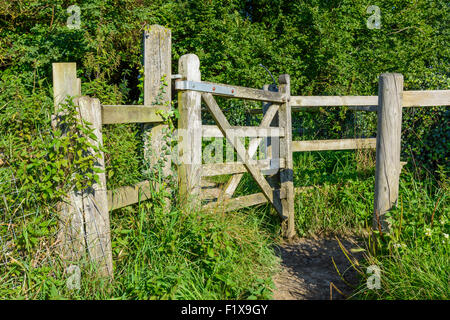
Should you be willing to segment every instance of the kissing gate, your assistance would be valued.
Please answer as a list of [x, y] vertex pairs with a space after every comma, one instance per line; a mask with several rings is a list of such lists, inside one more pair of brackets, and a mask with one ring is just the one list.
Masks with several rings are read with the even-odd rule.
[[[203, 205], [202, 209], [229, 211], [269, 202], [281, 218], [283, 234], [288, 239], [295, 237], [294, 214], [293, 152], [376, 148], [375, 194], [373, 227], [383, 231], [388, 229], [383, 215], [397, 202], [399, 177], [402, 165], [400, 161], [402, 107], [450, 105], [450, 90], [403, 91], [403, 77], [399, 74], [384, 74], [380, 75], [378, 96], [290, 96], [290, 75], [280, 75], [279, 80], [279, 89], [275, 92], [266, 85], [263, 90], [201, 81], [200, 62], [196, 55], [188, 54], [179, 59], [178, 74], [171, 76], [171, 30], [154, 24], [144, 32], [144, 105], [102, 105], [99, 100], [81, 96], [81, 82], [76, 76], [76, 63], [53, 63], [53, 84], [55, 109], [69, 97], [73, 97], [79, 111], [80, 119], [91, 123], [97, 138], [95, 143], [102, 144], [102, 124], [147, 123], [144, 136], [144, 156], [150, 164], [155, 164], [159, 155], [167, 148], [163, 135], [164, 123], [158, 111], [170, 109], [171, 103], [171, 80], [166, 91], [160, 93], [161, 79], [175, 79], [175, 88], [178, 92], [178, 108], [180, 116], [178, 123], [178, 179], [181, 198], [188, 205], [201, 206], [201, 200], [217, 200]], [[143, 201], [151, 197], [150, 181], [143, 181], [133, 186], [126, 186], [113, 190], [106, 190], [103, 153], [93, 166], [103, 172], [98, 174], [99, 180], [84, 191], [72, 191], [60, 207], [61, 230], [59, 234], [63, 257], [67, 264], [76, 263], [85, 255], [99, 266], [99, 273], [109, 277], [113, 276], [109, 211]], [[347, 106], [352, 110], [378, 113], [377, 138], [305, 141], [292, 141], [291, 111], [313, 111], [325, 107]], [[216, 96], [261, 101], [263, 117], [259, 127], [232, 127], [215, 100]], [[202, 163], [202, 138], [224, 137], [237, 153], [239, 162]], [[236, 198], [232, 197], [245, 172], [249, 173], [263, 192]], [[201, 105], [202, 99], [217, 125], [203, 125]], [[203, 178], [207, 177], [231, 175], [229, 181], [221, 188]], [[265, 159], [254, 160], [258, 146], [264, 146]], [[169, 175], [170, 159], [165, 164], [162, 175]], [[241, 139], [245, 137], [249, 137], [248, 149]], [[58, 126], [58, 117], [54, 116], [53, 126]], [[162, 96], [157, 106], [152, 101]]]
[[[194, 202], [201, 197], [202, 176], [233, 174], [222, 190], [217, 191], [217, 202], [208, 204], [205, 208], [210, 208], [218, 204], [223, 204], [226, 210], [235, 210], [239, 208], [269, 201], [284, 222], [284, 235], [291, 239], [294, 235], [294, 196], [293, 177], [291, 111], [290, 104], [290, 82], [289, 75], [281, 75], [279, 79], [280, 88], [278, 92], [274, 92], [220, 84], [201, 82], [200, 71], [200, 62], [196, 55], [191, 54], [181, 57], [179, 64], [181, 79], [176, 81], [175, 89], [179, 90], [179, 107], [180, 117], [178, 129], [183, 133], [179, 143], [179, 153], [181, 157], [179, 167], [179, 177], [181, 192], [185, 198], [189, 195]], [[235, 127], [231, 126], [213, 96], [247, 99], [268, 102], [268, 107], [259, 126], [255, 127]], [[242, 162], [236, 163], [222, 163], [202, 165], [202, 137], [225, 137], [235, 151]], [[232, 199], [233, 194], [245, 171], [249, 172], [260, 188], [262, 193]], [[258, 147], [266, 137], [274, 137], [269, 150], [278, 157], [258, 161], [253, 159]], [[203, 126], [201, 115], [201, 99], [203, 99], [217, 126]], [[263, 170], [268, 165], [272, 174], [268, 180], [264, 177]], [[240, 138], [251, 137], [248, 150], [244, 145]], [[278, 113], [278, 127], [271, 127], [274, 119]]]

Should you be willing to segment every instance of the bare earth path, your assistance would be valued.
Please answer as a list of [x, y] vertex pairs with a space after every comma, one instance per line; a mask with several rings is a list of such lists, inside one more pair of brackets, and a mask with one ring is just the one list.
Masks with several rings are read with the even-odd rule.
[[[302, 238], [291, 244], [287, 244], [277, 248], [276, 252], [281, 257], [282, 271], [273, 278], [276, 286], [273, 297], [276, 300], [330, 300], [330, 283], [332, 283], [342, 292], [347, 295], [351, 294], [352, 288], [342, 281], [333, 264], [332, 257], [342, 275], [343, 274], [346, 281], [355, 286], [358, 284], [358, 275], [342, 251], [337, 240], [333, 238], [321, 239]], [[352, 239], [339, 239], [343, 245], [348, 251], [352, 248], [357, 248], [357, 243]], [[333, 288], [332, 295], [332, 300], [344, 299], [346, 298]]]

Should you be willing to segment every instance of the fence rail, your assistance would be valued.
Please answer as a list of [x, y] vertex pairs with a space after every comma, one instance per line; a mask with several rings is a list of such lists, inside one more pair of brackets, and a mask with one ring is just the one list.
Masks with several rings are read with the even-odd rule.
[[[378, 109], [378, 96], [292, 96], [291, 99], [292, 111], [297, 112], [301, 111], [308, 112], [316, 112], [325, 107], [348, 107], [349, 110], [356, 111], [376, 112]], [[405, 107], [420, 107], [443, 106], [447, 106], [450, 99], [450, 90], [422, 90], [420, 91], [403, 91], [402, 106]], [[262, 113], [262, 109], [252, 109], [250, 113], [255, 114]]]
[[102, 105], [102, 123], [105, 124], [137, 123], [155, 123], [162, 122], [163, 118], [157, 113], [164, 108], [161, 106], [152, 106], [152, 107], [140, 105]]

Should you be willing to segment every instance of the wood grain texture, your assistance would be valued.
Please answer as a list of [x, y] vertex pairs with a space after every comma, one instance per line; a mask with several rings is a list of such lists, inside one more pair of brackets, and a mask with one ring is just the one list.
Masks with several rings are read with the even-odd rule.
[[[84, 257], [86, 252], [85, 234], [84, 229], [83, 204], [82, 200], [83, 196], [81, 192], [77, 192], [72, 189], [64, 200], [57, 205], [59, 220], [59, 228], [57, 240], [60, 245], [60, 249], [62, 258], [66, 264], [76, 263]], [[60, 111], [58, 110], [61, 103], [66, 103], [68, 96], [77, 96], [80, 92], [79, 82], [76, 77], [76, 63], [52, 63], [53, 73], [53, 93], [54, 105], [56, 114], [52, 116], [52, 128], [59, 128], [59, 119]], [[62, 134], [66, 135], [65, 128], [60, 128], [63, 130]], [[73, 101], [76, 105], [77, 100]]]
[[[279, 108], [280, 104], [265, 103], [264, 115], [259, 127], [260, 128], [271, 128], [271, 125], [273, 125], [274, 121], [278, 121], [277, 115]], [[270, 141], [270, 138], [256, 138], [250, 140], [248, 152], [249, 156], [253, 159], [259, 146], [264, 143], [263, 147], [264, 149], [262, 153], [265, 159], [268, 159], [267, 146], [268, 141]], [[223, 195], [224, 198], [231, 198], [238, 186], [243, 176], [243, 173], [239, 173], [232, 176], [227, 184], [224, 186]], [[263, 171], [263, 174], [273, 174], [274, 171], [278, 171], [280, 168], [267, 168], [266, 171]], [[266, 91], [269, 89], [269, 85], [265, 85], [262, 90]], [[284, 159], [282, 159], [283, 163], [284, 166]], [[279, 128], [275, 128], [279, 130], [280, 132]]]
[[[378, 108], [378, 96], [293, 96], [291, 99], [292, 112], [306, 111], [307, 112], [319, 112], [321, 107], [341, 107], [345, 106], [352, 111], [359, 111], [376, 112]], [[402, 106], [405, 107], [450, 106], [450, 90], [424, 90], [422, 91], [404, 91]], [[263, 112], [261, 109], [253, 109], [249, 112], [253, 114], [259, 114]]]
[[[262, 192], [258, 193], [234, 198], [222, 199], [219, 198], [219, 200], [215, 202], [211, 202], [207, 204], [202, 207], [203, 210], [217, 210], [226, 212], [238, 210], [244, 208], [269, 202]], [[279, 198], [283, 199], [287, 196], [283, 190], [278, 189], [273, 192], [278, 195]]]
[[[199, 205], [199, 198], [201, 182], [202, 158], [202, 132], [201, 109], [201, 97], [200, 93], [193, 91], [179, 91], [178, 96], [179, 113], [178, 128], [179, 134], [178, 149], [179, 155], [178, 174], [180, 194], [181, 198], [185, 203], [189, 202], [193, 205]], [[201, 81], [200, 66], [200, 62], [197, 56], [193, 54], [182, 55], [179, 61], [179, 72], [184, 80], [197, 81]]]
[[[315, 106], [301, 107], [297, 106], [295, 107], [291, 107], [292, 112], [320, 112], [322, 108], [327, 106]], [[348, 106], [347, 109], [351, 111], [359, 111], [372, 112], [376, 112], [377, 110], [377, 106]], [[250, 115], [251, 114], [259, 114], [263, 113], [263, 110], [254, 108], [256, 109], [254, 109], [249, 110]], [[343, 107], [341, 106], [330, 106], [333, 107]]]
[[292, 151], [295, 152], [316, 151], [337, 150], [365, 149], [375, 149], [376, 145], [376, 138], [369, 138], [365, 139], [347, 139], [325, 140], [314, 140], [296, 141], [292, 141]]
[[450, 90], [427, 90], [425, 91], [403, 91], [403, 100], [402, 105], [405, 107], [412, 107], [417, 106], [415, 107], [436, 106], [450, 106]]
[[[150, 199], [151, 195], [151, 190], [149, 181], [143, 181], [131, 186], [126, 186], [120, 187], [114, 190], [107, 191], [108, 205], [109, 211], [113, 210], [137, 203], [140, 201], [144, 201]], [[159, 186], [155, 186], [155, 190], [158, 190]]]
[[76, 97], [81, 95], [81, 84], [80, 80], [76, 76], [76, 63], [52, 63], [53, 83], [53, 94], [55, 110], [61, 103], [65, 103], [68, 96]]
[[293, 169], [292, 135], [292, 115], [290, 97], [290, 77], [287, 73], [279, 76], [279, 89], [280, 93], [287, 97], [287, 101], [280, 106], [279, 115], [279, 127], [285, 129], [285, 136], [280, 138], [280, 158], [285, 158], [285, 167], [280, 170], [280, 180], [281, 188], [286, 194], [286, 198], [281, 200], [282, 204], [283, 214], [286, 220], [282, 225], [283, 236], [288, 239], [292, 239], [296, 236], [294, 210], [294, 200]]
[[379, 103], [377, 133], [376, 156], [375, 189], [373, 228], [383, 232], [388, 230], [389, 226], [385, 218], [385, 213], [391, 209], [397, 203], [399, 184], [399, 177], [401, 168], [400, 163], [401, 133], [402, 111], [403, 75], [394, 73], [392, 74], [382, 74], [379, 79]]
[[[280, 130], [279, 128], [260, 127], [248, 126], [232, 126], [230, 130], [234, 131], [232, 134], [237, 137], [281, 137], [285, 134], [284, 130]], [[212, 125], [202, 125], [202, 136], [205, 137], [224, 137], [224, 136], [218, 126]]]
[[[227, 162], [223, 163], [211, 163], [202, 165], [202, 177], [225, 175], [230, 174], [235, 174], [244, 173], [248, 171], [245, 166], [243, 162]], [[262, 160], [254, 160], [253, 164], [259, 168], [262, 172], [274, 169], [275, 165], [273, 164], [271, 159], [264, 159]], [[284, 159], [279, 159], [281, 160], [276, 164], [280, 166], [277, 168], [282, 168], [286, 165]]]
[[378, 96], [291, 96], [291, 105], [293, 108], [298, 107], [309, 107], [332, 106], [378, 106]]
[[[149, 106], [157, 106], [161, 110], [171, 110], [171, 70], [172, 66], [171, 51], [171, 30], [159, 25], [150, 25], [144, 32], [144, 105]], [[165, 152], [169, 147], [164, 138], [165, 134], [168, 130], [168, 126], [164, 124], [146, 124], [144, 127], [144, 160], [147, 167], [154, 168]], [[165, 159], [162, 169], [163, 178], [171, 175], [171, 159], [170, 155], [164, 155]], [[153, 109], [145, 109], [149, 113], [142, 119], [156, 120]]]
[[159, 122], [163, 121], [162, 117], [156, 113], [163, 108], [160, 106], [151, 106], [129, 105], [102, 105], [102, 123], [105, 124], [135, 123], [144, 123]]
[[[86, 243], [86, 247], [90, 260], [97, 264], [99, 273], [104, 276], [113, 277], [112, 252], [111, 247], [110, 224], [107, 195], [106, 190], [106, 182], [104, 158], [103, 152], [100, 151], [93, 168], [102, 170], [102, 173], [96, 173], [99, 178], [99, 183], [94, 183], [85, 190], [82, 195], [84, 226]], [[100, 146], [103, 144], [102, 135], [102, 117], [100, 101], [89, 97], [80, 97], [77, 102], [79, 106], [80, 117], [85, 121], [89, 122], [94, 130], [95, 140], [88, 136], [86, 138], [90, 144]], [[93, 150], [88, 151], [93, 154]]]
[[201, 200], [205, 200], [218, 199], [222, 193], [222, 189], [220, 188], [202, 188], [200, 195]]
[[233, 96], [226, 95], [215, 93], [212, 95], [219, 96], [224, 96], [233, 98], [237, 98], [247, 100], [264, 101], [268, 102], [281, 103], [285, 101], [285, 97], [277, 92], [266, 91], [259, 89], [243, 87], [226, 84], [214, 83], [206, 81], [202, 81], [202, 83], [214, 85], [233, 89], [234, 91]]
[[214, 119], [224, 135], [236, 151], [238, 155], [242, 160], [244, 165], [262, 190], [264, 194], [277, 211], [281, 218], [283, 219], [281, 203], [280, 199], [273, 194], [273, 190], [265, 179], [261, 171], [256, 166], [251, 163], [248, 153], [241, 141], [232, 135], [231, 127], [213, 97], [210, 93], [203, 93], [202, 96]]
[[228, 199], [217, 202], [212, 202], [207, 204], [202, 207], [202, 210], [216, 210], [226, 212], [238, 210], [243, 208], [260, 204], [268, 203], [268, 200], [263, 192], [255, 194]]

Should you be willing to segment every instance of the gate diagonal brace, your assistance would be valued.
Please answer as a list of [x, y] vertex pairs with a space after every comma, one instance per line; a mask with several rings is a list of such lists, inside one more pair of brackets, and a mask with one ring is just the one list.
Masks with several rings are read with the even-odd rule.
[[202, 98], [206, 103], [210, 111], [220, 130], [236, 151], [238, 155], [242, 160], [244, 165], [262, 190], [264, 195], [273, 206], [282, 220], [288, 219], [283, 213], [282, 205], [280, 197], [280, 193], [272, 189], [272, 188], [266, 180], [261, 171], [257, 167], [253, 165], [248, 153], [241, 141], [235, 137], [232, 133], [231, 126], [218, 105], [211, 93], [202, 93]]

